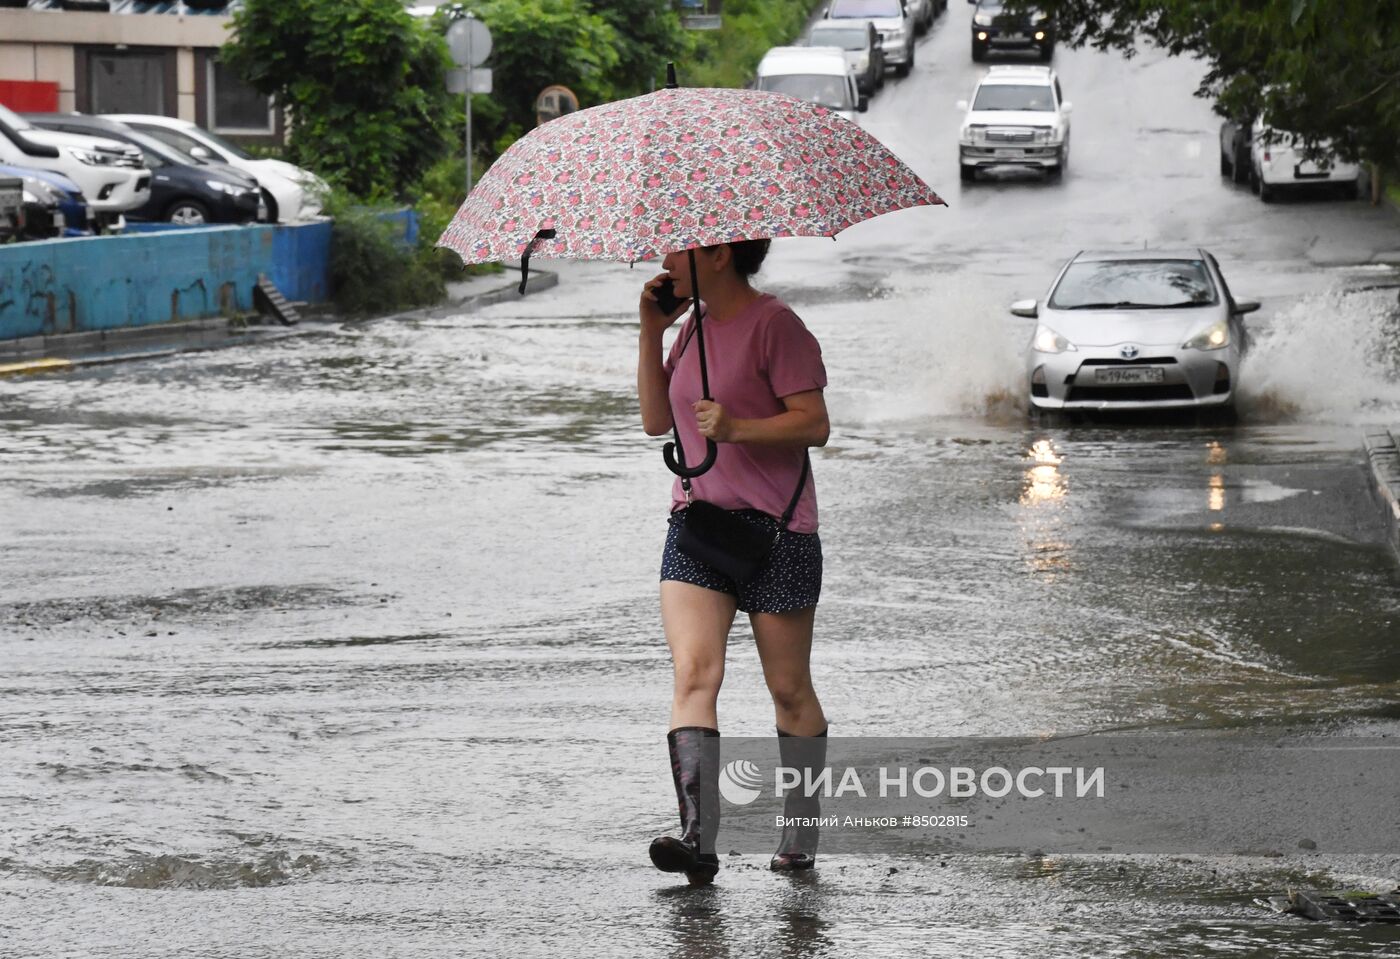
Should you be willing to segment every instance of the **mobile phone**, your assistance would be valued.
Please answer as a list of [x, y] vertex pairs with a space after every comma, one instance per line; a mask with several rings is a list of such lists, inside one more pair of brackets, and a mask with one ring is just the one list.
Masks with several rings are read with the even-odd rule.
[[673, 315], [685, 304], [689, 302], [688, 298], [681, 298], [676, 295], [674, 281], [670, 278], [666, 278], [652, 290], [662, 314], [669, 317]]

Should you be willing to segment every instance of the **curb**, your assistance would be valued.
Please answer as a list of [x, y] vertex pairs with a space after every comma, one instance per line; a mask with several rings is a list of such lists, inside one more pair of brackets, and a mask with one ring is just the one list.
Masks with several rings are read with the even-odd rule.
[[[517, 280], [491, 290], [465, 297], [457, 302], [457, 308], [471, 310], [509, 301], [522, 299], [523, 295], [519, 291], [519, 284]], [[559, 284], [559, 274], [549, 271], [532, 269], [528, 277], [526, 287], [526, 295], [555, 287]]]
[[1386, 537], [1392, 548], [1400, 555], [1400, 449], [1394, 435], [1385, 430], [1374, 430], [1366, 433], [1363, 441], [1369, 465], [1373, 491], [1386, 529]]
[[313, 333], [315, 329], [241, 325], [222, 318], [209, 320], [27, 338], [0, 345], [0, 377], [51, 372], [172, 356], [180, 353], [201, 351]]

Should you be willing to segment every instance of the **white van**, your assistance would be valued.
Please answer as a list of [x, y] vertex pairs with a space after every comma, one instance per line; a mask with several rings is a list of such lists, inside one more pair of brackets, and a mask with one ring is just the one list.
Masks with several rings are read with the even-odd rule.
[[1359, 165], [1342, 162], [1327, 152], [1327, 143], [1320, 144], [1323, 154], [1316, 159], [1309, 158], [1301, 140], [1292, 134], [1270, 128], [1261, 116], [1254, 121], [1251, 134], [1250, 186], [1266, 202], [1272, 202], [1282, 187], [1302, 187], [1308, 184], [1335, 184], [1355, 198], [1359, 191]]
[[143, 205], [150, 199], [151, 175], [139, 150], [113, 140], [41, 129], [0, 105], [0, 163], [59, 173], [74, 181], [80, 188], [101, 229], [108, 230], [123, 224], [123, 212]]
[[844, 51], [837, 47], [775, 47], [768, 51], [759, 64], [754, 85], [756, 89], [782, 93], [826, 107], [850, 119], [858, 112], [866, 112], [868, 99], [859, 94]]

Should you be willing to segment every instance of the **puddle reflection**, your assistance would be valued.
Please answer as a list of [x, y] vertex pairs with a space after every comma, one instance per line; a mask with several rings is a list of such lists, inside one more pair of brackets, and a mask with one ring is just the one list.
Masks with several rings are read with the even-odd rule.
[[1025, 456], [1033, 464], [1024, 471], [1019, 504], [1024, 510], [1021, 526], [1026, 536], [1027, 555], [1026, 563], [1030, 571], [1038, 575], [1054, 577], [1070, 570], [1069, 545], [1063, 538], [1062, 508], [1067, 504], [1068, 483], [1061, 469], [1063, 458], [1051, 439], [1043, 438], [1033, 442]]

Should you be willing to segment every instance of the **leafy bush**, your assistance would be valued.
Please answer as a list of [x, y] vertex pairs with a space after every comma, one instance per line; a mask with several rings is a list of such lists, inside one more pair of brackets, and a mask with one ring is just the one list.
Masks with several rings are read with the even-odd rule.
[[324, 210], [334, 218], [330, 269], [333, 300], [339, 310], [350, 315], [380, 314], [439, 303], [445, 294], [443, 276], [436, 253], [420, 242], [416, 247], [402, 243], [398, 226], [384, 218], [385, 208], [362, 206], [356, 198], [342, 191], [333, 191]]

